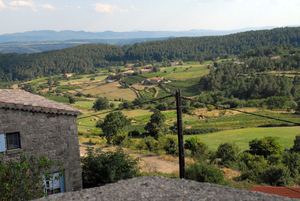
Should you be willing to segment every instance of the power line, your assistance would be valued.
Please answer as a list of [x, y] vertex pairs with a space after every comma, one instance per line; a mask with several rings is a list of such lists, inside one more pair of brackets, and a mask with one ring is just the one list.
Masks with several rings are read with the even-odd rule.
[[[251, 115], [256, 116], [262, 117], [274, 120], [281, 121], [287, 123], [292, 123], [292, 124], [300, 126], [300, 123], [298, 123], [286, 120], [276, 118], [268, 116], [257, 114], [249, 112], [244, 111], [231, 108], [226, 108], [221, 106], [217, 106], [213, 104], [210, 104], [216, 107], [222, 107], [224, 109], [228, 109], [230, 110], [239, 112]], [[194, 102], [198, 102], [202, 103], [202, 102], [195, 100], [189, 99], [191, 98], [181, 97], [182, 99], [189, 100]]]

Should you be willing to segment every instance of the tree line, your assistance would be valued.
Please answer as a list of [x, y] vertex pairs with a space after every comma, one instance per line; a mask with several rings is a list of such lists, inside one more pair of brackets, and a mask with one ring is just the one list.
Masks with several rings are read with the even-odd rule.
[[145, 62], [149, 63], [154, 62], [160, 62], [177, 60], [190, 61], [196, 61], [211, 60], [215, 58], [227, 58], [231, 55], [236, 55], [246, 51], [260, 47], [267, 46], [291, 45], [293, 47], [298, 47], [300, 42], [300, 27], [295, 27], [291, 28], [288, 27], [284, 28], [278, 28], [270, 30], [251, 31], [223, 36], [195, 37], [185, 37], [165, 40], [140, 43], [129, 45], [120, 46], [104, 44], [87, 44], [60, 50], [45, 51], [41, 53], [27, 54], [10, 53], [6, 54], [0, 53], [0, 82], [24, 81], [39, 77], [43, 77], [51, 75], [57, 75], [63, 73], [75, 73], [80, 74], [96, 72], [100, 68], [108, 68], [108, 66], [121, 66], [127, 63], [134, 62]]

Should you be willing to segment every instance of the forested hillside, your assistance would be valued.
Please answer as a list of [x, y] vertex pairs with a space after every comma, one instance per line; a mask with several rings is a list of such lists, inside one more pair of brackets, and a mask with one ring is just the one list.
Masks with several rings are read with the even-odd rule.
[[[201, 102], [204, 102], [214, 104], [228, 104], [232, 107], [243, 106], [250, 106], [260, 107], [264, 104], [276, 107], [280, 107], [296, 105], [293, 101], [300, 102], [300, 79], [296, 71], [300, 69], [300, 48], [295, 48], [290, 45], [284, 45], [286, 46], [267, 47], [263, 47], [240, 54], [238, 57], [244, 61], [234, 63], [233, 61], [220, 63], [221, 64], [215, 63], [216, 68], [211, 70], [209, 74], [200, 78], [200, 85], [205, 93], [200, 96]], [[287, 75], [280, 73], [282, 71], [292, 73], [291, 75], [287, 74]], [[248, 102], [242, 101], [244, 100], [248, 100]]]
[[[21, 81], [43, 76], [53, 75], [63, 73], [93, 73], [99, 68], [104, 68], [108, 66], [112, 66], [123, 65], [127, 62], [140, 61], [145, 60], [146, 62], [176, 60], [180, 59], [193, 61], [208, 60], [218, 57], [225, 58], [232, 54], [236, 55], [249, 50], [265, 46], [274, 46], [290, 44], [294, 47], [298, 47], [300, 43], [300, 27], [294, 28], [278, 28], [270, 30], [256, 31], [252, 31], [224, 36], [188, 38], [178, 38], [159, 41], [141, 43], [137, 43], [133, 45], [119, 46], [103, 44], [87, 44], [61, 50], [48, 51], [34, 54], [20, 54], [16, 53], [4, 54], [0, 54], [0, 82], [7, 82], [17, 80]], [[248, 57], [250, 53], [246, 53], [243, 58]]]

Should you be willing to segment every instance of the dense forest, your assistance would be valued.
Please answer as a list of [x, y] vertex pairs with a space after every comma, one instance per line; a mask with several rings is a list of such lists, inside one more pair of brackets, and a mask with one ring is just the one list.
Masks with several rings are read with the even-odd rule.
[[[230, 55], [241, 55], [241, 59], [248, 60], [256, 54], [252, 49], [267, 46], [267, 47], [291, 45], [290, 47], [298, 47], [300, 43], [300, 27], [294, 28], [278, 28], [270, 30], [252, 31], [223, 36], [183, 38], [168, 39], [168, 40], [139, 43], [132, 45], [119, 46], [104, 44], [87, 44], [60, 50], [46, 51], [41, 53], [29, 54], [22, 54], [14, 53], [4, 54], [0, 53], [0, 82], [22, 81], [44, 76], [55, 75], [62, 73], [93, 73], [99, 68], [105, 68], [109, 66], [118, 66], [123, 65], [127, 62], [134, 62], [143, 61], [150, 62], [155, 61], [159, 62], [176, 60], [191, 61], [211, 60], [217, 57], [226, 58]], [[250, 68], [260, 62], [259, 57], [249, 64]], [[274, 68], [264, 66], [262, 70]], [[278, 69], [284, 69], [284, 67], [280, 68], [280, 64]], [[245, 51], [249, 52], [240, 54]], [[267, 53], [263, 52], [264, 56]]]
[[[300, 48], [295, 48], [290, 45], [283, 45], [285, 46], [267, 47], [263, 47], [248, 51], [241, 54], [239, 56], [244, 62], [237, 64], [233, 61], [225, 62], [219, 64], [215, 63], [216, 68], [212, 69], [209, 74], [200, 79], [200, 85], [202, 90], [208, 92], [201, 95], [199, 101], [214, 104], [228, 104], [232, 107], [243, 106], [262, 106], [262, 104], [274, 105], [277, 101], [277, 107], [281, 107], [285, 106], [292, 107], [293, 104], [300, 101], [300, 77], [297, 75], [293, 77], [283, 74], [269, 74], [271, 70], [281, 71], [296, 70], [300, 70]], [[249, 102], [243, 102], [243, 100], [253, 100]]]

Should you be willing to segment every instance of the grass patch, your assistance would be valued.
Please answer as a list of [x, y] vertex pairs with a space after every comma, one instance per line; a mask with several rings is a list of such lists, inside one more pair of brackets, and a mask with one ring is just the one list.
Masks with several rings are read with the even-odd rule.
[[56, 96], [45, 96], [45, 98], [56, 101], [56, 102], [65, 103], [69, 103], [69, 98]]
[[222, 131], [215, 133], [211, 134], [199, 135], [194, 135], [184, 136], [184, 139], [187, 139], [193, 136], [197, 136], [201, 138], [209, 147], [209, 149], [215, 151], [219, 145], [224, 142], [235, 142], [239, 148], [243, 151], [249, 149], [249, 141], [256, 138], [262, 138], [268, 136], [273, 136], [278, 137], [281, 145], [285, 149], [290, 149], [293, 145], [294, 140], [296, 135], [300, 134], [299, 129], [300, 127], [274, 127], [270, 128], [250, 128], [231, 130]]
[[118, 99], [121, 97], [125, 99], [125, 100], [129, 100], [131, 101], [138, 97], [136, 95], [131, 89], [127, 88], [120, 88], [121, 85], [117, 82], [112, 82], [114, 83], [109, 83], [104, 85], [102, 84], [92, 83], [85, 87], [81, 87], [83, 88], [77, 91], [80, 91], [86, 94], [90, 93], [93, 94], [103, 97], [107, 97], [110, 100]]
[[[133, 119], [137, 121], [145, 122], [149, 122], [152, 114], [153, 113], [139, 116], [134, 116]], [[167, 112], [161, 112], [165, 115], [166, 119], [176, 118], [177, 116], [177, 112], [175, 111], [171, 111]]]

